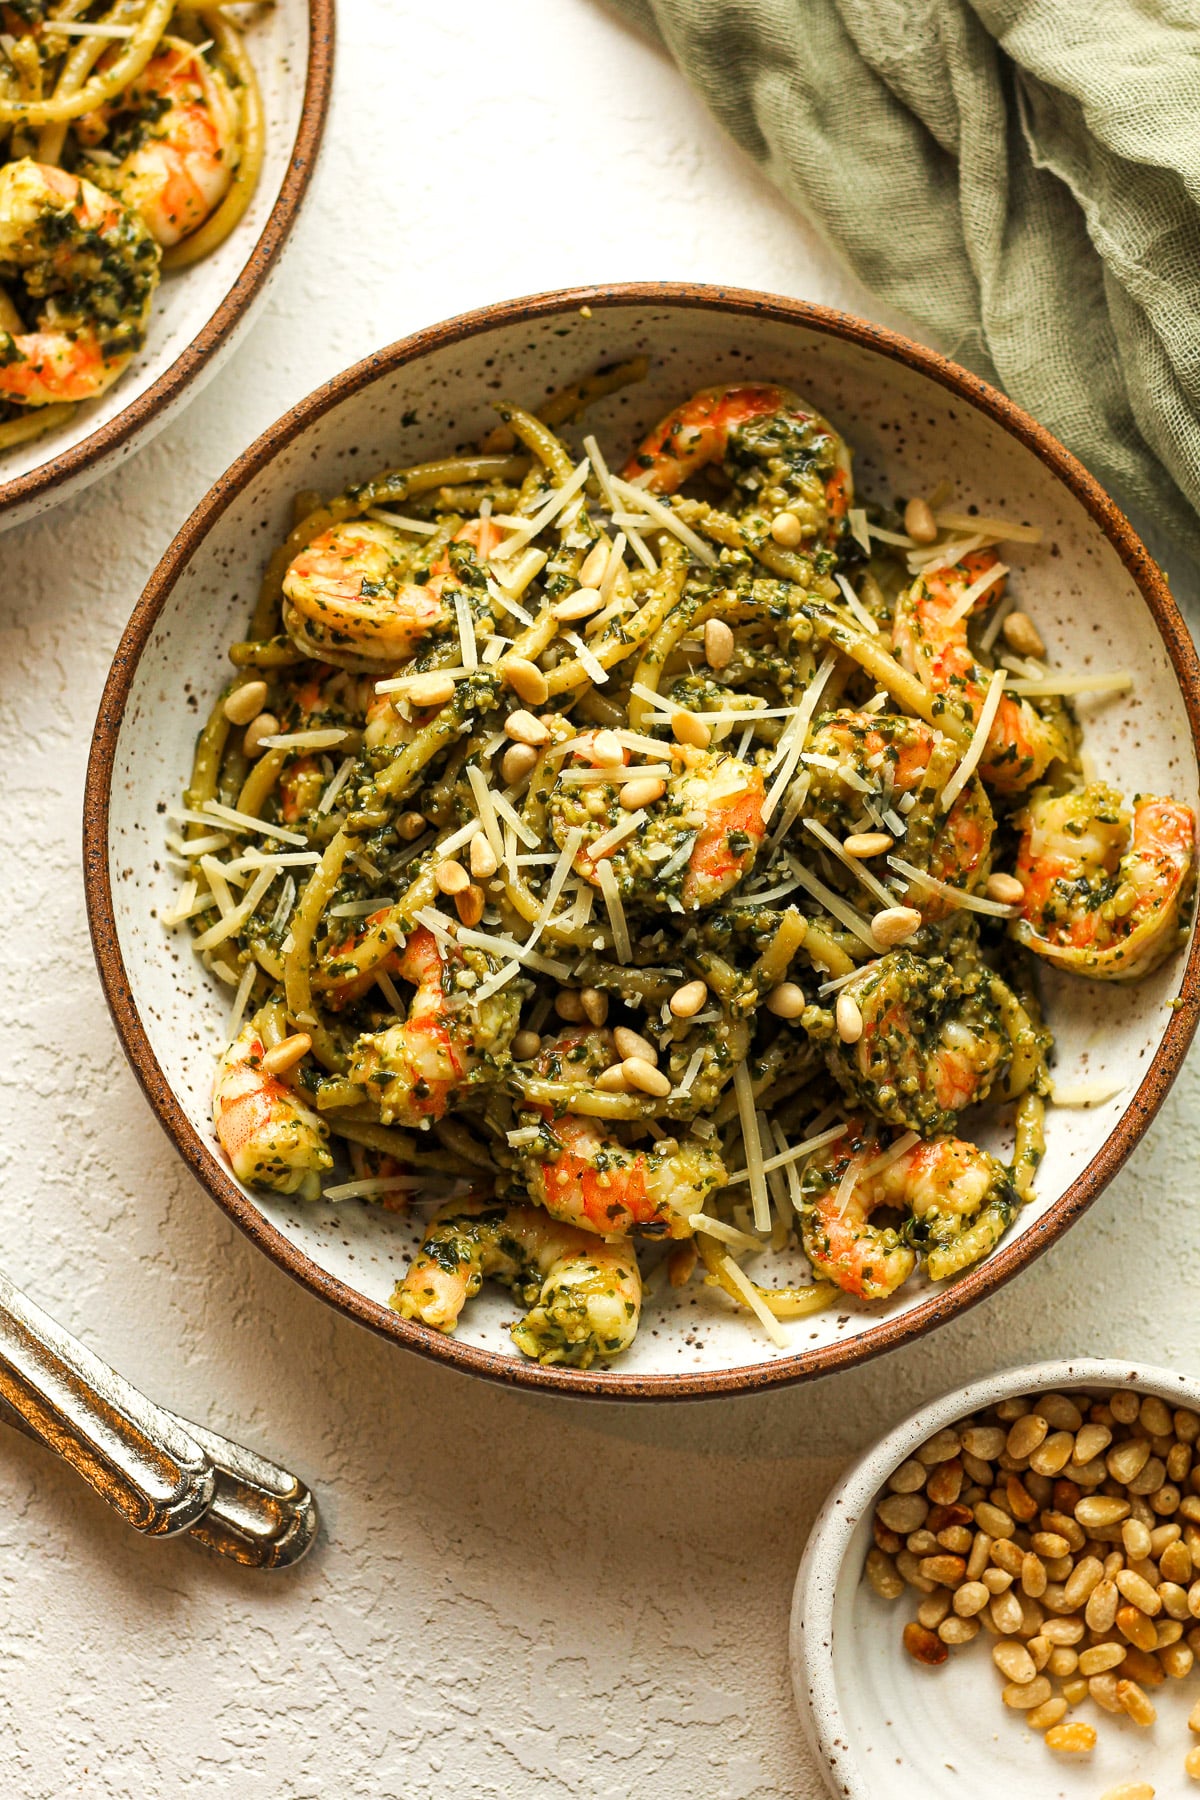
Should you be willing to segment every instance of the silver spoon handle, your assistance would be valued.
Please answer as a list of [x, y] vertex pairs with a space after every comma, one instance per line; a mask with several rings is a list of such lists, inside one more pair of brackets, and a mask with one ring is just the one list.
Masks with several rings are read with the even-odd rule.
[[140, 1533], [164, 1535], [189, 1529], [207, 1512], [218, 1482], [210, 1459], [193, 1434], [174, 1415], [160, 1408], [51, 1319], [0, 1272], [0, 1396], [36, 1436], [52, 1448]]
[[216, 1552], [250, 1567], [283, 1568], [298, 1562], [312, 1545], [320, 1522], [316, 1502], [309, 1488], [293, 1474], [253, 1451], [189, 1421], [179, 1421], [212, 1460], [216, 1474], [216, 1492], [207, 1513], [191, 1528], [190, 1537]]

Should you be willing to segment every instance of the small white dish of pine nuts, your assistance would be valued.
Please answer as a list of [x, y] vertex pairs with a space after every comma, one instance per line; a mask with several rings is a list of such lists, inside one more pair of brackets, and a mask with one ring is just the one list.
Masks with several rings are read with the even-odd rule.
[[831, 1793], [844, 1800], [929, 1800], [999, 1792], [1008, 1800], [1153, 1800], [1200, 1790], [1200, 1379], [1125, 1362], [1082, 1359], [1014, 1368], [951, 1392], [917, 1411], [862, 1455], [827, 1498], [808, 1541], [793, 1594], [790, 1647], [794, 1691], [804, 1726]]

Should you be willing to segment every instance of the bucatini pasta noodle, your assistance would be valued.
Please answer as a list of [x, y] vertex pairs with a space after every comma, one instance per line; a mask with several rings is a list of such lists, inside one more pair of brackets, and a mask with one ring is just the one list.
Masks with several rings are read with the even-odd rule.
[[[1041, 1149], [1052, 1037], [1037, 999], [1041, 958], [1095, 979], [1136, 979], [1178, 948], [1191, 904], [1195, 825], [1188, 807], [1085, 779], [1069, 697], [1082, 679], [1006, 651], [1004, 538], [1036, 539], [1029, 525], [941, 512], [856, 507], [847, 440], [799, 396], [767, 382], [700, 391], [636, 445], [602, 447], [578, 421], [590, 402], [645, 374], [638, 363], [604, 369], [532, 413], [505, 401], [485, 442], [437, 461], [385, 472], [339, 496], [298, 495], [293, 529], [271, 558], [249, 634], [229, 651], [237, 672], [204, 727], [171, 847], [184, 881], [167, 923], [190, 926], [207, 965], [234, 993], [214, 1097], [215, 1133], [241, 1181], [282, 1192], [408, 1206], [416, 1193], [440, 1202], [394, 1303], [404, 1315], [450, 1331], [485, 1277], [509, 1283], [529, 1310], [514, 1332], [524, 1354], [582, 1364], [626, 1349], [638, 1327], [645, 1258], [678, 1287], [698, 1275], [782, 1346], [787, 1322], [829, 1305], [885, 1300], [917, 1271], [942, 1282], [988, 1255], [1030, 1195]], [[959, 1134], [960, 1115], [981, 1102], [1007, 1111], [1016, 1142], [1006, 1163]], [[793, 1246], [806, 1253], [812, 1279], [771, 1282], [747, 1266]]]

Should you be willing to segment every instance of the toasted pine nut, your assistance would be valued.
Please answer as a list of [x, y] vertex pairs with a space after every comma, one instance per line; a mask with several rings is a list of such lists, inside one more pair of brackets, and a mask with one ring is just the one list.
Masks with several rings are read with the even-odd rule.
[[605, 1025], [609, 1009], [609, 998], [607, 994], [593, 987], [585, 987], [580, 992], [580, 1001], [585, 1020], [596, 1028]]
[[443, 705], [454, 696], [455, 680], [449, 675], [435, 670], [413, 676], [400, 691], [400, 696], [419, 708], [433, 707]]
[[920, 1571], [926, 1578], [944, 1586], [956, 1586], [965, 1577], [965, 1560], [960, 1556], [945, 1554], [931, 1554], [922, 1558], [919, 1565]]
[[529, 746], [541, 747], [550, 741], [550, 731], [544, 723], [526, 710], [520, 709], [508, 715], [504, 723], [504, 729], [507, 736], [516, 742]]
[[993, 1461], [1001, 1455], [1006, 1447], [1006, 1434], [1001, 1428], [993, 1426], [982, 1427], [974, 1426], [962, 1431], [962, 1446], [964, 1450], [983, 1460]]
[[1045, 1419], [1036, 1414], [1030, 1413], [1016, 1420], [1009, 1431], [1006, 1446], [1008, 1454], [1016, 1460], [1026, 1460], [1048, 1435], [1048, 1426]]
[[1075, 1518], [1082, 1527], [1090, 1533], [1102, 1528], [1122, 1523], [1129, 1515], [1130, 1507], [1128, 1500], [1102, 1495], [1093, 1495], [1082, 1498], [1075, 1507]]
[[1105, 1577], [1095, 1588], [1088, 1599], [1085, 1611], [1086, 1623], [1093, 1632], [1104, 1633], [1111, 1629], [1116, 1618], [1120, 1598], [1114, 1582]]
[[1134, 1560], [1141, 1560], [1150, 1554], [1151, 1538], [1148, 1528], [1138, 1520], [1131, 1518], [1125, 1521], [1122, 1526], [1122, 1542], [1129, 1557]]
[[460, 863], [452, 859], [447, 859], [438, 863], [434, 872], [435, 884], [441, 893], [452, 896], [465, 891], [470, 884], [470, 876]]
[[1045, 1744], [1053, 1751], [1068, 1754], [1083, 1754], [1091, 1751], [1097, 1742], [1097, 1735], [1094, 1727], [1082, 1721], [1070, 1721], [1052, 1726], [1045, 1734]]
[[506, 784], [512, 786], [524, 779], [531, 771], [538, 760], [537, 752], [532, 746], [522, 743], [514, 743], [505, 753], [501, 762], [501, 773]]
[[478, 878], [487, 879], [496, 873], [498, 866], [496, 854], [484, 833], [480, 830], [470, 841], [469, 861], [471, 873]]
[[1110, 1477], [1125, 1486], [1141, 1473], [1150, 1458], [1151, 1450], [1147, 1441], [1139, 1439], [1128, 1439], [1111, 1448], [1106, 1458], [1106, 1465]]
[[967, 1571], [968, 1582], [978, 1582], [988, 1565], [992, 1542], [986, 1533], [977, 1530], [968, 1560]]
[[542, 1041], [540, 1035], [532, 1030], [524, 1029], [515, 1034], [511, 1047], [513, 1056], [518, 1060], [523, 1061], [529, 1060], [536, 1056], [540, 1050]]
[[[1144, 1727], [1151, 1725], [1157, 1717], [1156, 1709], [1142, 1689], [1135, 1682], [1128, 1680], [1120, 1680], [1117, 1684], [1117, 1697], [1122, 1710], [1136, 1723]], [[1148, 1791], [1153, 1796], [1153, 1788]]]
[[469, 882], [465, 889], [454, 894], [455, 907], [460, 920], [465, 926], [472, 928], [479, 924], [484, 910], [485, 898], [482, 890], [477, 884]]
[[1048, 1671], [1055, 1678], [1062, 1679], [1070, 1676], [1077, 1671], [1079, 1659], [1078, 1653], [1070, 1647], [1061, 1646], [1052, 1649], [1047, 1664]]
[[617, 1026], [613, 1033], [613, 1041], [618, 1054], [623, 1059], [637, 1057], [653, 1066], [658, 1062], [658, 1051], [652, 1043], [638, 1033], [625, 1026]]
[[604, 603], [598, 588], [589, 586], [580, 586], [575, 591], [556, 602], [550, 608], [552, 615], [561, 621], [567, 622], [589, 617], [598, 610]]
[[772, 538], [781, 545], [787, 548], [794, 548], [800, 543], [803, 536], [803, 527], [801, 521], [794, 512], [782, 511], [774, 517], [770, 529]]
[[1052, 1688], [1049, 1679], [1044, 1676], [1038, 1675], [1028, 1683], [1009, 1683], [1002, 1691], [1002, 1700], [1007, 1707], [1020, 1710], [1030, 1710], [1040, 1706], [1052, 1697]]
[[286, 1037], [265, 1053], [262, 1059], [262, 1068], [268, 1075], [277, 1076], [295, 1065], [311, 1050], [312, 1040], [308, 1033], [300, 1032]]
[[266, 711], [260, 711], [252, 720], [246, 728], [243, 740], [244, 754], [249, 758], [254, 758], [262, 754], [261, 739], [276, 735], [280, 732], [280, 722], [276, 716]]
[[686, 710], [681, 709], [674, 712], [671, 719], [672, 733], [679, 743], [701, 749], [707, 748], [711, 740], [711, 729], [707, 723]]
[[846, 991], [842, 991], [838, 996], [835, 1012], [836, 1025], [840, 1039], [848, 1045], [860, 1041], [864, 1027], [863, 1015], [854, 997]]
[[887, 1487], [891, 1492], [906, 1494], [918, 1492], [924, 1488], [927, 1473], [923, 1465], [914, 1459], [908, 1459], [894, 1470], [887, 1480]]
[[1046, 1419], [1052, 1429], [1074, 1433], [1079, 1430], [1083, 1422], [1083, 1414], [1078, 1405], [1066, 1395], [1052, 1391], [1037, 1397], [1032, 1411]]
[[617, 767], [623, 765], [625, 758], [625, 751], [615, 733], [609, 729], [603, 729], [597, 732], [592, 742], [592, 755], [597, 765], [608, 767]]
[[906, 505], [904, 515], [904, 527], [907, 535], [919, 544], [932, 544], [938, 536], [938, 528], [928, 501], [922, 497], [914, 496]]
[[1149, 1394], [1142, 1397], [1139, 1406], [1139, 1418], [1141, 1423], [1152, 1436], [1165, 1436], [1172, 1432], [1173, 1420], [1171, 1412], [1164, 1401], [1156, 1395]]
[[499, 666], [503, 679], [527, 705], [543, 705], [548, 697], [548, 683], [545, 675], [532, 660], [517, 656], [504, 657]]
[[1083, 1606], [1103, 1577], [1103, 1566], [1097, 1557], [1086, 1556], [1080, 1559], [1066, 1579], [1064, 1595], [1069, 1606], [1073, 1609]]
[[698, 978], [680, 986], [671, 997], [669, 1004], [672, 1015], [682, 1019], [692, 1018], [700, 1011], [708, 997], [707, 984]]
[[867, 859], [882, 854], [893, 847], [895, 841], [891, 835], [885, 832], [868, 831], [849, 834], [843, 841], [842, 847], [846, 855], [856, 859]]
[[993, 1543], [991, 1555], [994, 1564], [1015, 1579], [1022, 1571], [1024, 1552], [1018, 1545], [1004, 1538], [997, 1538]]
[[1019, 656], [1040, 658], [1045, 656], [1045, 644], [1028, 613], [1014, 609], [1005, 619], [1001, 629], [1007, 646]]
[[596, 1077], [596, 1085], [599, 1090], [605, 1092], [628, 1092], [628, 1086], [625, 1073], [624, 1064], [615, 1064], [604, 1070]]
[[883, 1598], [890, 1600], [897, 1598], [902, 1594], [905, 1584], [899, 1575], [891, 1558], [878, 1549], [873, 1549], [868, 1555], [866, 1562], [866, 1572], [872, 1588]]
[[1160, 1573], [1165, 1581], [1178, 1584], [1190, 1584], [1192, 1573], [1192, 1561], [1190, 1552], [1182, 1541], [1175, 1540], [1164, 1548], [1160, 1558]]
[[1047, 1566], [1035, 1552], [1030, 1551], [1023, 1557], [1021, 1576], [1021, 1583], [1023, 1591], [1032, 1598], [1037, 1598], [1045, 1593], [1048, 1583]]
[[1029, 1711], [1026, 1722], [1031, 1729], [1043, 1730], [1056, 1725], [1065, 1717], [1068, 1709], [1066, 1700], [1060, 1696], [1055, 1696], [1038, 1707]]
[[768, 1011], [778, 1018], [789, 1019], [797, 1018], [805, 1009], [807, 1001], [803, 991], [796, 983], [784, 982], [776, 986], [767, 996], [765, 1005]]
[[1194, 1652], [1187, 1644], [1179, 1642], [1160, 1648], [1157, 1654], [1159, 1661], [1169, 1677], [1173, 1679], [1183, 1679], [1191, 1672], [1195, 1662]]
[[928, 1514], [928, 1505], [922, 1494], [901, 1492], [886, 1496], [876, 1504], [876, 1513], [886, 1526], [904, 1535], [916, 1530], [923, 1524]]
[[950, 1595], [943, 1589], [924, 1598], [917, 1610], [917, 1621], [928, 1630], [935, 1630], [948, 1615], [950, 1608]]
[[1079, 1704], [1088, 1697], [1088, 1682], [1082, 1677], [1074, 1676], [1063, 1682], [1063, 1695], [1067, 1700], [1069, 1705], [1074, 1706]]
[[984, 1570], [981, 1578], [982, 1582], [987, 1588], [990, 1594], [995, 1595], [1005, 1592], [1013, 1585], [1014, 1575], [1007, 1571], [996, 1567], [992, 1567]]
[[1005, 905], [1017, 905], [1023, 900], [1025, 891], [1024, 886], [1015, 876], [1002, 872], [994, 872], [987, 880], [985, 892], [987, 898]]
[[671, 1091], [671, 1080], [652, 1064], [637, 1056], [624, 1058], [621, 1066], [626, 1082], [630, 1087], [654, 1097], [666, 1097]]
[[[996, 1539], [1011, 1538], [1016, 1527], [1011, 1517], [989, 1501], [981, 1501], [974, 1507], [974, 1516], [977, 1524]], [[993, 1549], [993, 1560], [997, 1558]]]
[[953, 1598], [953, 1607], [956, 1614], [965, 1618], [973, 1617], [985, 1608], [992, 1597], [984, 1584], [977, 1580], [966, 1580], [955, 1592]]
[[705, 657], [710, 668], [718, 671], [724, 669], [732, 658], [735, 646], [734, 634], [728, 624], [721, 620], [711, 618], [705, 622], [704, 637]]
[[961, 1617], [953, 1612], [937, 1627], [937, 1634], [941, 1641], [948, 1645], [960, 1645], [971, 1641], [978, 1635], [980, 1627], [979, 1619], [975, 1617]]
[[1079, 1655], [1078, 1666], [1080, 1674], [1088, 1678], [1116, 1667], [1125, 1660], [1126, 1651], [1123, 1645], [1112, 1643], [1105, 1643], [1085, 1650]]
[[[698, 1260], [698, 1253], [693, 1239], [674, 1243], [666, 1258], [669, 1284], [675, 1288], [685, 1287], [690, 1280]], [[902, 1591], [903, 1584], [901, 1583], [898, 1591]]]
[[1154, 1800], [1155, 1790], [1149, 1783], [1134, 1782], [1136, 1783], [1121, 1783], [1116, 1787], [1107, 1789], [1100, 1800]]
[[1111, 1672], [1105, 1672], [1087, 1679], [1087, 1686], [1090, 1697], [1104, 1710], [1114, 1714], [1122, 1711], [1117, 1692], [1117, 1677]]
[[428, 826], [428, 822], [420, 812], [414, 811], [409, 811], [402, 814], [397, 822], [396, 828], [402, 839], [412, 841], [422, 835]]
[[1020, 1630], [1023, 1620], [1023, 1615], [1020, 1604], [1014, 1593], [1008, 1591], [993, 1598], [989, 1610], [991, 1619], [1001, 1633], [1007, 1635], [1013, 1635]]
[[1187, 1752], [1184, 1759], [1184, 1769], [1189, 1778], [1195, 1781], [1200, 1781], [1200, 1747], [1195, 1747]]
[[917, 909], [906, 906], [896, 906], [882, 909], [873, 916], [871, 922], [871, 931], [879, 944], [888, 947], [906, 941], [922, 926], [922, 915]]
[[1139, 1396], [1129, 1388], [1116, 1391], [1109, 1396], [1108, 1406], [1115, 1419], [1124, 1424], [1130, 1424], [1138, 1417], [1140, 1405]]
[[653, 804], [663, 797], [666, 791], [666, 782], [661, 778], [652, 776], [632, 779], [622, 785], [619, 795], [619, 802], [622, 808], [631, 812]]
[[1085, 1423], [1076, 1435], [1075, 1460], [1081, 1463], [1087, 1463], [1103, 1453], [1112, 1442], [1112, 1432], [1107, 1426], [1094, 1423]]
[[1162, 1609], [1162, 1601], [1153, 1587], [1142, 1576], [1126, 1568], [1116, 1574], [1115, 1581], [1119, 1592], [1149, 1618], [1156, 1618]]
[[1047, 1620], [1043, 1627], [1043, 1634], [1055, 1645], [1066, 1647], [1076, 1644], [1083, 1638], [1085, 1628], [1083, 1622], [1077, 1618], [1064, 1617]]
[[603, 579], [611, 552], [611, 546], [600, 540], [589, 551], [579, 571], [579, 580], [582, 585], [599, 587]]
[[992, 1647], [992, 1660], [1010, 1682], [1022, 1685], [1032, 1682], [1037, 1672], [1034, 1662], [1027, 1649], [1022, 1645], [1010, 1640], [1002, 1640]]
[[235, 726], [248, 725], [262, 710], [268, 696], [268, 685], [264, 680], [256, 679], [244, 683], [227, 696], [222, 708], [225, 718]]
[[896, 1568], [909, 1586], [922, 1593], [930, 1593], [933, 1589], [933, 1585], [920, 1575], [915, 1555], [906, 1548], [896, 1554]]
[[1200, 1700], [1197, 1700], [1190, 1712], [1188, 1718], [1188, 1728], [1194, 1733], [1200, 1734]]
[[1128, 1641], [1138, 1649], [1147, 1653], [1157, 1648], [1157, 1631], [1152, 1621], [1133, 1604], [1118, 1606], [1115, 1619], [1116, 1627]]
[[581, 997], [577, 990], [562, 988], [556, 996], [554, 1006], [558, 1017], [569, 1023], [583, 1023], [584, 1015]]
[[903, 1636], [904, 1647], [915, 1660], [927, 1665], [936, 1665], [945, 1661], [948, 1655], [948, 1647], [935, 1635], [914, 1621], [904, 1627]]

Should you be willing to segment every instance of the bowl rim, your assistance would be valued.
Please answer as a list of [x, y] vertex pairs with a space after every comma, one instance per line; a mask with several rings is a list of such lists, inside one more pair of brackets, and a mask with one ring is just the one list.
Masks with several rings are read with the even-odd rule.
[[245, 451], [216, 482], [182, 526], [150, 578], [121, 638], [101, 699], [88, 761], [83, 818], [84, 882], [89, 926], [102, 985], [123, 1048], [158, 1120], [213, 1199], [279, 1267], [350, 1318], [438, 1362], [519, 1387], [619, 1401], [693, 1399], [757, 1392], [843, 1370], [914, 1339], [995, 1291], [1047, 1249], [1089, 1206], [1121, 1167], [1164, 1101], [1200, 1019], [1200, 934], [1192, 933], [1177, 1005], [1136, 1091], [1090, 1162], [1043, 1216], [944, 1291], [933, 1292], [904, 1313], [850, 1339], [761, 1362], [698, 1372], [642, 1373], [548, 1367], [471, 1345], [407, 1320], [323, 1270], [274, 1227], [243, 1194], [191, 1125], [153, 1053], [120, 952], [108, 860], [109, 808], [117, 742], [134, 673], [160, 613], [186, 565], [225, 510], [284, 447], [342, 402], [435, 349], [463, 342], [499, 326], [541, 319], [580, 309], [666, 306], [762, 317], [825, 334], [907, 365], [982, 412], [1030, 449], [1082, 504], [1109, 540], [1141, 592], [1165, 646], [1185, 704], [1195, 753], [1200, 762], [1200, 658], [1161, 573], [1129, 521], [1086, 469], [1046, 430], [996, 388], [936, 352], [883, 327], [831, 308], [753, 290], [695, 283], [629, 282], [555, 290], [488, 305], [417, 331], [360, 361], [301, 399]]
[[262, 292], [290, 236], [312, 176], [327, 120], [331, 94], [336, 30], [336, 0], [307, 0], [308, 18], [307, 70], [301, 111], [284, 178], [267, 220], [233, 283], [197, 333], [156, 381], [107, 421], [79, 441], [22, 475], [0, 480], [0, 530], [8, 513], [25, 509], [35, 500], [61, 486], [68, 489], [75, 478], [134, 438], [164, 409], [169, 409], [201, 369], [219, 351]]
[[[873, 1800], [872, 1790], [854, 1757], [836, 1680], [833, 1653], [834, 1615], [852, 1539], [889, 1475], [934, 1433], [985, 1406], [1022, 1394], [1097, 1387], [1111, 1390], [1126, 1386], [1193, 1409], [1200, 1408], [1200, 1378], [1127, 1359], [1085, 1357], [1043, 1360], [1002, 1370], [945, 1392], [921, 1406], [866, 1447], [832, 1487], [819, 1508], [798, 1567], [789, 1617], [789, 1655], [794, 1696], [805, 1732], [830, 1793], [842, 1800]], [[862, 1578], [861, 1569], [853, 1575], [856, 1585]]]

